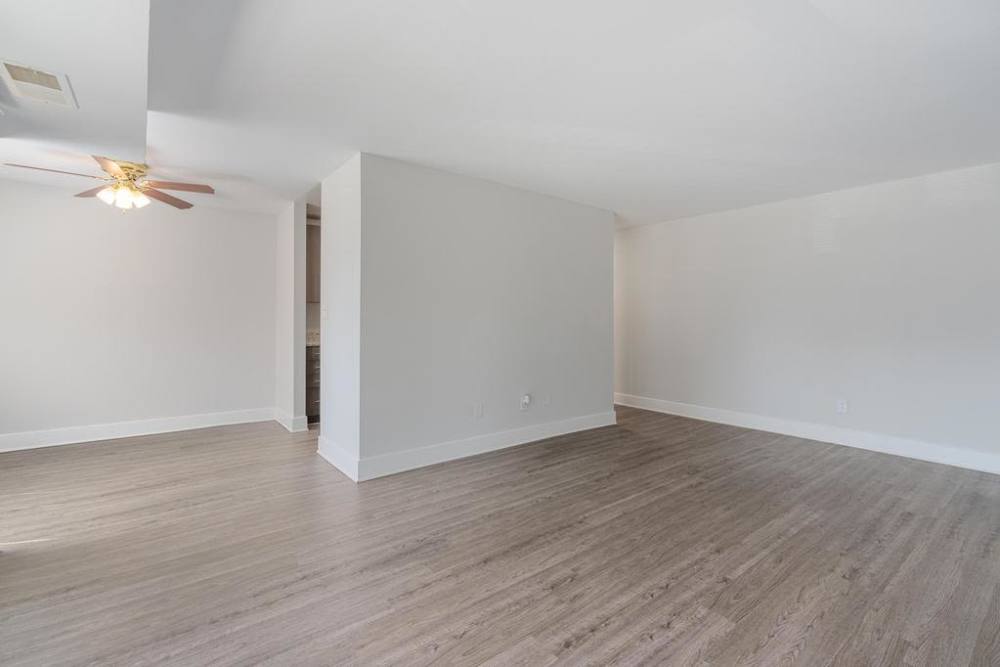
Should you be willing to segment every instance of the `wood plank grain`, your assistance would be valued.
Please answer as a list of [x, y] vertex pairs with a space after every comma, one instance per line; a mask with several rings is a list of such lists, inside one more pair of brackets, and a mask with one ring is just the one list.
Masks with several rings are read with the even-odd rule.
[[243, 425], [0, 454], [0, 665], [140, 664], [595, 664], [986, 665], [1000, 662], [1000, 477], [800, 439], [619, 407], [618, 425], [464, 459], [356, 485], [316, 456], [316, 432], [290, 434], [275, 424]]

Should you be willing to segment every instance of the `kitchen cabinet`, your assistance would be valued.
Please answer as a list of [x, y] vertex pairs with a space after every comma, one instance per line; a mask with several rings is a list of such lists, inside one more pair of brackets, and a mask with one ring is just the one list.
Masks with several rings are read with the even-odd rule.
[[320, 346], [307, 346], [306, 351], [306, 404], [305, 408], [307, 417], [309, 422], [314, 422], [319, 420], [320, 414]]
[[319, 303], [320, 299], [321, 231], [320, 226], [309, 224], [305, 226], [307, 230], [306, 275], [306, 302]]

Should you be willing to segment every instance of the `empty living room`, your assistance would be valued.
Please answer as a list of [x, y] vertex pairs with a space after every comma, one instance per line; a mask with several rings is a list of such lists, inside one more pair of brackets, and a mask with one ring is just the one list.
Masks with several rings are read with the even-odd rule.
[[0, 0], [0, 666], [87, 665], [742, 665], [958, 667], [1000, 665], [1000, 7], [996, 0], [671, 0], [667, 2], [386, 2], [335, 0]]

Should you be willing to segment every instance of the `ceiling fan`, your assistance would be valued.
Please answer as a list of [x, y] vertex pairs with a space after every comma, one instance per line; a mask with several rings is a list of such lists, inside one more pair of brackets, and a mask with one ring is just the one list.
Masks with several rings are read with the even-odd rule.
[[214, 188], [207, 185], [155, 180], [148, 179], [146, 175], [149, 167], [145, 164], [116, 160], [94, 155], [93, 157], [107, 175], [101, 176], [9, 163], [4, 163], [8, 166], [80, 176], [101, 180], [106, 182], [100, 186], [78, 193], [76, 197], [96, 197], [106, 204], [115, 206], [123, 211], [133, 208], [142, 208], [150, 203], [150, 198], [155, 199], [179, 209], [189, 209], [194, 205], [160, 190], [186, 191], [207, 194], [215, 194]]

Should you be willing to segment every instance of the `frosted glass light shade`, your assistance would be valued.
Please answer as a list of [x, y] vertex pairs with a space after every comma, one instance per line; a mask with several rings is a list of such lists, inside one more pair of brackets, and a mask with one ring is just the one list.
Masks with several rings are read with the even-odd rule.
[[124, 187], [120, 187], [116, 190], [114, 204], [118, 208], [125, 210], [132, 208], [133, 205], [132, 200], [132, 195], [129, 189]]
[[109, 205], [113, 205], [115, 201], [115, 194], [114, 189], [110, 187], [106, 187], [97, 193], [97, 197], [103, 202]]

